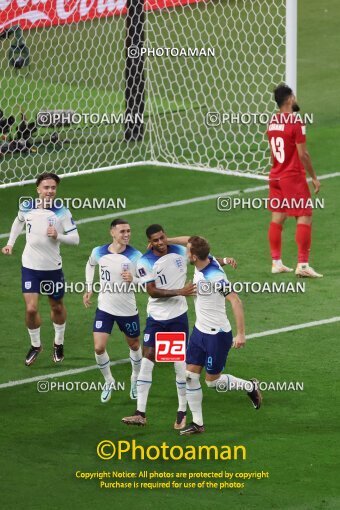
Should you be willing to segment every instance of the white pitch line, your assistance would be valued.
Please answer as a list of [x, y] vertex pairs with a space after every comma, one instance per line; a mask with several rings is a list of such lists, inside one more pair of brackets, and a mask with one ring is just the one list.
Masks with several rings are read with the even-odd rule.
[[[137, 168], [141, 166], [144, 166], [171, 168], [183, 170], [202, 171], [223, 175], [227, 175], [261, 180], [266, 179], [266, 175], [247, 172], [234, 171], [224, 170], [220, 168], [214, 168], [204, 167], [203, 165], [177, 164], [154, 161], [143, 161], [127, 163], [117, 165], [78, 171], [61, 174], [58, 175], [63, 178], [72, 177], [97, 173], [120, 170], [124, 169]], [[11, 187], [22, 186], [35, 183], [37, 178], [33, 178], [23, 181], [6, 183], [4, 184], [0, 184], [0, 189]]]
[[[242, 190], [233, 190], [229, 192], [220, 193], [196, 197], [189, 199], [185, 199], [177, 201], [149, 206], [131, 210], [122, 213], [123, 216], [132, 215], [153, 211], [163, 209], [174, 207], [211, 200], [220, 197], [233, 196], [238, 194], [265, 190], [269, 187], [266, 185], [264, 186], [260, 186], [249, 188]], [[89, 223], [106, 219], [112, 219], [112, 213], [99, 216], [91, 217], [78, 220], [76, 223], [79, 224]]]
[[327, 324], [338, 322], [340, 321], [340, 317], [332, 317], [332, 318], [296, 325], [289, 326], [282, 328], [270, 330], [258, 333], [251, 334], [246, 336], [247, 339], [257, 338], [274, 335], [280, 333], [293, 331], [317, 326]]
[[[220, 197], [232, 196], [247, 193], [266, 190], [269, 185], [263, 185], [239, 190], [235, 190], [228, 192], [206, 195], [188, 199], [155, 205], [126, 211], [122, 214], [125, 216], [138, 214], [158, 210], [195, 203], [211, 200]], [[77, 220], [77, 225], [82, 224], [90, 223], [112, 218], [113, 213], [103, 215], [90, 217]], [[336, 173], [328, 174], [319, 177], [320, 180], [332, 178], [340, 176], [340, 172]], [[9, 233], [0, 233], [0, 239], [9, 237]], [[24, 231], [21, 235], [25, 235]]]
[[[242, 193], [248, 193], [265, 190], [269, 187], [267, 185], [263, 185], [250, 188], [246, 188], [243, 190], [233, 190], [228, 192], [206, 195], [167, 203], [163, 203], [145, 207], [129, 210], [122, 212], [123, 216], [133, 215], [163, 209], [174, 207], [211, 200], [220, 197], [232, 196], [241, 194]], [[115, 212], [111, 212], [113, 213], [97, 216], [89, 217], [77, 220], [76, 225], [94, 222], [112, 218]], [[0, 234], [0, 238], [7, 238], [9, 235], [9, 233]], [[21, 235], [25, 235], [24, 231]]]
[[[98, 365], [92, 365], [90, 366], [68, 370], [35, 377], [14, 381], [10, 381], [6, 383], [0, 384], [0, 389], [3, 388], [11, 387], [29, 383], [36, 382], [43, 380], [56, 378], [59, 377], [63, 377], [68, 375], [72, 375], [98, 369]], [[124, 364], [131, 361], [128, 357], [127, 359], [123, 359], [111, 362], [110, 366]]]
[[[332, 318], [289, 326], [277, 329], [269, 330], [262, 332], [246, 335], [246, 339], [260, 338], [262, 337], [275, 335], [280, 333], [293, 331], [338, 322], [340, 322], [340, 316], [332, 317]], [[67, 376], [98, 369], [97, 365], [91, 365], [91, 366], [58, 372], [15, 381], [9, 381], [9, 382], [0, 384], [0, 389], [21, 385], [48, 379]], [[111, 366], [128, 363], [131, 359], [121, 359], [110, 363]]]

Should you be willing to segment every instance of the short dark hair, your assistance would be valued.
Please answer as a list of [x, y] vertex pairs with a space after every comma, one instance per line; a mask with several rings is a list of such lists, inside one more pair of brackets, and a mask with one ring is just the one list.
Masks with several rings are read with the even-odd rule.
[[129, 224], [129, 222], [123, 219], [120, 218], [113, 220], [111, 223], [110, 227], [113, 228], [117, 226], [117, 225], [128, 224]]
[[52, 179], [56, 182], [57, 186], [60, 182], [60, 178], [57, 174], [48, 172], [43, 172], [45, 173], [40, 174], [37, 179], [36, 182], [36, 186], [40, 186], [38, 185], [44, 180], [48, 179]]
[[152, 235], [158, 232], [164, 232], [164, 230], [162, 226], [158, 224], [151, 224], [146, 230], [146, 235], [148, 239], [150, 239]]
[[275, 88], [274, 93], [274, 97], [277, 104], [279, 108], [283, 105], [290, 96], [293, 95], [293, 91], [288, 85], [284, 84], [281, 84]]
[[190, 250], [193, 255], [197, 256], [199, 260], [205, 260], [208, 256], [210, 252], [210, 246], [208, 242], [205, 238], [198, 236], [191, 236], [188, 241], [191, 245], [191, 246]]

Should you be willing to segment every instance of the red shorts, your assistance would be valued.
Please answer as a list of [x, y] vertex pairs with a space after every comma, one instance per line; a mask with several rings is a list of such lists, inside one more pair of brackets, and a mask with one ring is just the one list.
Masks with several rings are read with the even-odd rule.
[[269, 180], [269, 198], [268, 209], [273, 212], [277, 212], [284, 213], [288, 216], [312, 216], [311, 196], [308, 184], [305, 175], [295, 176]]

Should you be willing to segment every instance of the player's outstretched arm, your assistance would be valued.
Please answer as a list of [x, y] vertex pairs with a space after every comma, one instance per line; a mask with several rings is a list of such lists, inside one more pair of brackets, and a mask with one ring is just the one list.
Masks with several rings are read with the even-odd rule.
[[226, 257], [222, 258], [216, 257], [217, 262], [222, 266], [229, 265], [235, 269], [237, 268], [237, 263], [235, 259], [230, 257]]
[[[189, 243], [190, 236], [179, 236], [177, 237], [166, 238], [168, 243], [170, 245], [176, 244], [185, 246]], [[218, 258], [220, 257], [215, 257], [218, 262], [221, 266], [229, 265], [235, 269], [237, 268], [237, 263], [235, 259], [230, 257]]]
[[246, 342], [245, 335], [245, 324], [243, 306], [242, 302], [238, 295], [234, 292], [232, 292], [225, 297], [231, 304], [236, 323], [237, 329], [237, 334], [234, 338], [233, 347], [238, 348], [244, 347]]
[[180, 236], [176, 237], [173, 237], [167, 238], [167, 243], [170, 245], [174, 245], [174, 244], [186, 246], [189, 240], [190, 236]]
[[300, 161], [312, 179], [312, 181], [315, 193], [318, 193], [320, 189], [321, 185], [321, 184], [317, 177], [312, 164], [311, 158], [307, 150], [305, 142], [300, 144], [296, 144]]
[[157, 288], [154, 281], [147, 283], [147, 291], [150, 297], [157, 298], [167, 298], [177, 296], [192, 296], [196, 295], [196, 285], [190, 282], [185, 285], [182, 289], [161, 289]]
[[95, 273], [95, 266], [90, 264], [90, 260], [88, 260], [85, 271], [86, 285], [86, 289], [88, 290], [84, 293], [83, 298], [83, 302], [85, 307], [87, 308], [91, 306], [92, 287]]
[[[176, 244], [185, 246], [189, 243], [190, 236], [180, 236], [176, 237], [173, 237], [167, 238], [167, 241], [169, 245], [171, 245]], [[222, 258], [216, 257], [216, 259], [221, 266], [229, 265], [235, 269], [237, 268], [237, 263], [235, 259], [230, 257], [226, 257]]]
[[[60, 242], [64, 244], [73, 245], [79, 245], [80, 240], [79, 236], [78, 231], [73, 231], [72, 233], [68, 234], [63, 234], [57, 233], [57, 235], [56, 239]], [[48, 227], [51, 228], [55, 228], [53, 227]]]
[[17, 238], [21, 233], [23, 229], [25, 224], [24, 221], [20, 221], [17, 217], [13, 223], [11, 228], [10, 235], [8, 240], [7, 245], [2, 248], [2, 253], [6, 255], [11, 255], [12, 253], [13, 247], [15, 243]]

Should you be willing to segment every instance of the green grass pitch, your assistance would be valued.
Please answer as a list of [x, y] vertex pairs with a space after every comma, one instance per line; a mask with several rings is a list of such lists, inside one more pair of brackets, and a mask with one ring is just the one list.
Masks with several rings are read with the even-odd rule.
[[[230, 373], [246, 378], [255, 376], [264, 381], [299, 381], [304, 383], [304, 392], [265, 392], [263, 408], [257, 412], [252, 409], [246, 396], [238, 394], [219, 394], [203, 386], [206, 434], [188, 439], [180, 438], [172, 428], [177, 401], [173, 368], [169, 365], [156, 367], [148, 405], [148, 425], [144, 428], [128, 428], [120, 423], [121, 418], [135, 409], [127, 391], [115, 393], [109, 405], [100, 405], [98, 392], [59, 392], [39, 393], [35, 382], [0, 389], [1, 415], [0, 442], [2, 449], [0, 460], [0, 479], [3, 507], [9, 510], [40, 509], [109, 509], [137, 505], [148, 510], [161, 504], [172, 510], [182, 507], [203, 507], [239, 510], [333, 510], [340, 508], [339, 451], [339, 326], [338, 322], [249, 340], [244, 350], [231, 352], [227, 367]], [[320, 175], [339, 170], [338, 141], [340, 134], [340, 116], [336, 105], [340, 79], [338, 53], [340, 37], [336, 21], [340, 11], [337, 0], [299, 0], [299, 81], [298, 98], [303, 110], [315, 112], [316, 123], [308, 129], [308, 144], [315, 167]], [[85, 310], [80, 294], [66, 294], [65, 299], [68, 315], [64, 362], [56, 368], [51, 359], [53, 335], [46, 299], [41, 299], [43, 352], [35, 365], [27, 369], [23, 362], [29, 343], [23, 319], [24, 305], [21, 297], [20, 258], [24, 243], [24, 236], [18, 239], [13, 257], [0, 256], [1, 286], [0, 298], [1, 316], [0, 384], [95, 365], [91, 329], [95, 308], [95, 298], [91, 309]], [[262, 210], [237, 210], [226, 213], [217, 212], [215, 199], [126, 216], [132, 227], [132, 244], [143, 251], [146, 247], [145, 226], [156, 221], [164, 225], [170, 235], [199, 233], [210, 240], [213, 254], [235, 256], [239, 265], [237, 270], [226, 270], [231, 281], [296, 281], [293, 275], [271, 276], [267, 239], [268, 212]], [[323, 279], [306, 282], [305, 294], [242, 294], [248, 334], [339, 316], [338, 293], [340, 280], [338, 212], [340, 177], [322, 180], [322, 194], [326, 208], [315, 210], [311, 265], [326, 275]], [[126, 197], [128, 210], [258, 186], [261, 182], [241, 178], [164, 168], [142, 167], [64, 179], [60, 188], [60, 197]], [[139, 471], [144, 469], [160, 471], [270, 471], [269, 480], [250, 480], [242, 490], [129, 491], [100, 489], [96, 480], [85, 482], [74, 478], [75, 471]], [[247, 448], [247, 461], [155, 462], [100, 460], [96, 454], [96, 444], [104, 439], [115, 441], [137, 439], [139, 444], [200, 445], [244, 444]], [[109, 241], [107, 220], [79, 224], [81, 243], [77, 248], [61, 246], [66, 280], [75, 282], [83, 280], [86, 261], [93, 247]], [[8, 232], [16, 213], [18, 197], [35, 192], [33, 185], [0, 190], [0, 234]], [[293, 267], [296, 261], [295, 229], [294, 220], [289, 220], [284, 231], [283, 260]], [[107, 350], [113, 361], [127, 358], [127, 348], [119, 331], [115, 328]], [[61, 377], [57, 381], [101, 381], [100, 372], [94, 370]], [[113, 377], [129, 386], [130, 365], [123, 364], [112, 367]], [[74, 210], [74, 220], [105, 214], [109, 211]], [[82, 162], [82, 148], [75, 144], [70, 153], [73, 163]], [[138, 295], [142, 328], [145, 324], [146, 296]], [[97, 146], [93, 161], [106, 149], [115, 150], [108, 143]], [[1, 172], [13, 172], [13, 164], [1, 159]], [[24, 176], [33, 162], [23, 158], [20, 163]], [[264, 191], [247, 192], [247, 196], [264, 197], [268, 194]], [[190, 327], [194, 322], [193, 302], [189, 301]], [[112, 217], [124, 216], [124, 211], [112, 211]], [[1, 73], [0, 81], [3, 91], [5, 75]], [[36, 163], [46, 163], [45, 154]]]
[[[100, 490], [97, 481], [82, 482], [74, 479], [74, 471], [119, 470], [199, 471], [203, 470], [270, 471], [270, 479], [248, 482], [244, 490], [166, 492], [168, 508], [201, 502], [221, 508], [227, 503], [237, 509], [280, 508], [337, 508], [339, 501], [334, 482], [337, 457], [334, 447], [339, 416], [338, 396], [335, 385], [339, 368], [338, 323], [250, 340], [243, 351], [231, 352], [228, 370], [243, 377], [256, 376], [265, 381], [303, 381], [304, 392], [265, 392], [263, 409], [255, 413], [244, 394], [220, 394], [204, 389], [204, 405], [207, 433], [203, 436], [188, 439], [179, 438], [172, 428], [176, 407], [176, 393], [172, 366], [156, 366], [148, 407], [148, 426], [143, 429], [124, 428], [119, 419], [134, 410], [134, 403], [129, 400], [128, 391], [116, 393], [108, 406], [100, 405], [98, 392], [65, 392], [37, 393], [36, 383], [1, 389], [2, 413], [1, 442], [6, 455], [2, 457], [3, 494], [9, 508], [25, 508], [28, 497], [33, 508], [65, 508], [112, 507], [112, 490]], [[11, 258], [1, 258], [2, 289], [1, 298], [3, 347], [1, 351], [1, 383], [94, 365], [91, 328], [95, 305], [89, 311], [83, 307], [81, 294], [68, 294], [65, 299], [69, 314], [65, 346], [66, 358], [61, 367], [54, 366], [51, 359], [52, 333], [46, 300], [41, 299], [43, 352], [34, 366], [25, 368], [23, 361], [28, 345], [27, 333], [23, 323], [23, 306], [20, 295], [20, 254], [25, 240], [21, 236]], [[144, 229], [153, 221], [161, 222], [170, 234], [200, 233], [208, 237], [216, 254], [235, 256], [240, 264], [236, 271], [228, 270], [228, 276], [235, 281], [272, 281], [266, 237], [267, 211], [217, 212], [215, 199], [129, 216], [133, 232], [132, 244], [142, 250], [145, 246]], [[325, 273], [325, 279], [306, 282], [306, 294], [271, 295], [243, 294], [248, 334], [338, 316], [338, 306], [334, 298], [340, 279], [337, 257], [339, 234], [334, 232], [337, 197], [340, 190], [339, 178], [322, 181], [326, 208], [316, 212], [311, 263]], [[250, 187], [249, 180], [178, 170], [142, 168], [65, 179], [60, 190], [61, 196], [127, 196], [127, 209], [201, 196], [209, 178], [209, 194]], [[133, 439], [144, 445], [159, 444], [164, 440], [171, 444], [246, 444], [249, 458], [244, 462], [202, 462], [196, 465], [184, 462], [105, 462], [96, 457], [96, 445], [100, 440]], [[78, 248], [63, 247], [64, 270], [68, 281], [82, 281], [87, 258], [93, 246], [107, 242], [108, 219], [79, 225], [81, 244]], [[7, 231], [14, 215], [17, 197], [31, 190], [31, 186], [2, 190], [1, 205], [5, 215], [1, 230]], [[120, 333], [115, 329], [108, 348], [112, 361], [127, 358], [127, 348]], [[284, 239], [284, 261], [295, 264], [294, 220], [287, 224]], [[163, 498], [163, 491], [139, 491], [138, 503], [150, 509]], [[59, 381], [101, 381], [100, 373], [94, 371], [58, 378]], [[115, 378], [128, 386], [130, 369], [128, 364], [112, 367]], [[119, 490], [121, 505], [132, 505], [138, 493]], [[145, 322], [146, 296], [137, 297], [143, 326]], [[76, 219], [102, 214], [102, 211], [73, 211]], [[294, 275], [274, 277], [279, 281], [294, 281]], [[191, 327], [194, 321], [193, 304], [189, 303]], [[266, 196], [266, 191], [260, 191], [246, 196]]]

